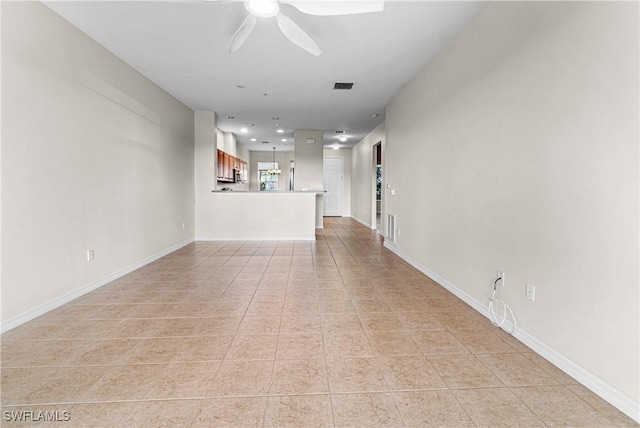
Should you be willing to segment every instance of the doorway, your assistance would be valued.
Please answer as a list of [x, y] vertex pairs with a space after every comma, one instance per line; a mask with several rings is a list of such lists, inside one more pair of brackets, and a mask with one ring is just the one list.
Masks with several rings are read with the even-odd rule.
[[343, 158], [332, 158], [328, 157], [323, 159], [324, 198], [323, 203], [323, 216], [342, 216], [342, 198], [343, 176]]
[[373, 197], [374, 205], [371, 212], [376, 214], [372, 219], [376, 229], [381, 232], [382, 228], [381, 213], [382, 208], [383, 186], [382, 188], [383, 178], [382, 151], [382, 144], [381, 141], [373, 146], [373, 151], [374, 181], [373, 185], [374, 191]]

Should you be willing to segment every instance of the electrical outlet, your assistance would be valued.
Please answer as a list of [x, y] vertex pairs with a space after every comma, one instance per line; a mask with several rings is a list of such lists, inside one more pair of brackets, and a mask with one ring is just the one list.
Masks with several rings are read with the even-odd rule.
[[526, 299], [530, 300], [532, 302], [536, 301], [535, 300], [535, 286], [532, 284], [526, 283], [525, 295]]
[[501, 278], [501, 279], [502, 280], [498, 281], [498, 284], [504, 287], [505, 285], [505, 275], [504, 271], [498, 270], [497, 269], [496, 279]]
[[90, 261], [94, 260], [95, 256], [95, 253], [93, 249], [89, 249], [91, 250], [87, 250], [87, 261]]

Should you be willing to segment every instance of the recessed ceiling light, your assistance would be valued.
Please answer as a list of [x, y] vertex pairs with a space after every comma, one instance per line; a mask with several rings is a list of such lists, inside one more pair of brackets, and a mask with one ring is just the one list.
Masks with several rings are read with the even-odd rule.
[[287, 140], [288, 139], [284, 138], [280, 140], [283, 142], [286, 142]]
[[332, 146], [333, 150], [339, 150], [340, 146], [337, 144], [335, 144]]
[[343, 136], [338, 137], [338, 140], [342, 142], [346, 142], [348, 138], [346, 136], [342, 135]]
[[257, 141], [256, 138], [251, 138], [250, 141], [252, 142], [256, 142]]
[[248, 131], [248, 129], [243, 127], [243, 128], [240, 129], [240, 132], [243, 133], [247, 133]]
[[245, 87], [245, 85], [236, 85], [236, 87], [240, 89], [244, 89]]
[[379, 117], [379, 114], [376, 113], [371, 115], [372, 118], [376, 118]]
[[274, 117], [276, 116], [272, 117], [272, 121], [273, 119], [275, 121], [281, 119], [278, 117]]
[[280, 129], [279, 129], [275, 132], [280, 133], [284, 133], [284, 130]]

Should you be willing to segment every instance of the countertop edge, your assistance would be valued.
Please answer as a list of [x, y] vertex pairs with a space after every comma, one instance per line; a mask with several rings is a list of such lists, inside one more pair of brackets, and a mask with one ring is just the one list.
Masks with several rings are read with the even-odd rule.
[[322, 190], [315, 190], [293, 191], [268, 191], [246, 190], [235, 190], [231, 191], [217, 190], [212, 190], [211, 193], [234, 194], [322, 194], [326, 193]]

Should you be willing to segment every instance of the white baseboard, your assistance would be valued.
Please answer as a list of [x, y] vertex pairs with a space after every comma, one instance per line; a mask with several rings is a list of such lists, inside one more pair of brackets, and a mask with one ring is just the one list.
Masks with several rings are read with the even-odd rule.
[[302, 236], [270, 237], [245, 237], [241, 238], [237, 237], [198, 237], [194, 240], [199, 241], [215, 242], [222, 241], [315, 241], [316, 239], [315, 235], [311, 236]]
[[84, 286], [38, 306], [26, 312], [2, 322], [0, 332], [3, 333], [52, 310], [81, 296], [113, 281], [179, 249], [195, 241], [193, 239], [189, 239], [180, 243], [174, 245], [160, 252], [146, 258]]
[[[637, 422], [640, 422], [640, 403], [635, 400], [565, 356], [542, 341], [521, 328], [516, 327], [513, 336], [596, 394]], [[420, 271], [472, 307], [489, 319], [488, 306], [479, 301], [418, 262], [403, 253], [386, 240], [383, 246]], [[508, 331], [513, 331], [513, 323], [505, 326]]]
[[361, 219], [357, 217], [350, 217], [354, 220], [370, 229], [372, 229], [372, 228], [371, 224], [368, 223]]

